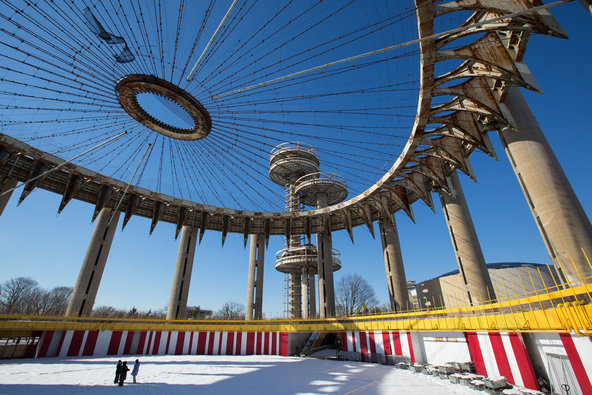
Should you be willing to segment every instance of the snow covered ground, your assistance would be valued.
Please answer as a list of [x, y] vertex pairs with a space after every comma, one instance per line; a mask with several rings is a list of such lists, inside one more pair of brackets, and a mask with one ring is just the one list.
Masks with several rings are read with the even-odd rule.
[[[140, 356], [141, 365], [137, 384], [132, 384], [130, 375], [123, 388], [113, 385], [116, 357], [102, 358], [93, 357], [58, 359], [53, 358], [41, 359], [8, 360], [0, 361], [0, 394], [83, 394], [87, 395], [119, 393], [134, 394], [231, 394], [394, 394], [479, 394], [483, 393], [438, 378], [396, 369], [392, 366], [344, 361], [289, 357], [265, 356]], [[135, 357], [131, 356], [127, 360], [131, 370]]]

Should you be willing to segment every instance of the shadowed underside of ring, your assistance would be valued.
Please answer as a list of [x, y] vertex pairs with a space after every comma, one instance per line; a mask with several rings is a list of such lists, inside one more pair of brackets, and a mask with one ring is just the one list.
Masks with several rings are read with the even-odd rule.
[[[120, 104], [128, 114], [140, 123], [151, 129], [168, 137], [183, 140], [198, 140], [206, 137], [211, 132], [211, 118], [205, 107], [188, 93], [172, 83], [152, 75], [132, 74], [119, 80], [115, 88], [118, 94]], [[179, 128], [161, 121], [153, 116], [138, 103], [137, 96], [143, 93], [149, 93], [163, 97], [178, 105], [189, 114], [194, 125], [190, 128]]]

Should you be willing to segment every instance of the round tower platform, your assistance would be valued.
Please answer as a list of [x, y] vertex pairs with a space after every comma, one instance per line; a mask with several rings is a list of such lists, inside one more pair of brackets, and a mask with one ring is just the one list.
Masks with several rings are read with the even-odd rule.
[[277, 184], [284, 186], [288, 186], [294, 182], [294, 180], [306, 174], [319, 172], [319, 159], [317, 154], [315, 148], [309, 145], [298, 142], [289, 142], [278, 145], [272, 150], [270, 158], [270, 167], [269, 174], [272, 181]]
[[329, 206], [339, 203], [346, 199], [348, 192], [343, 178], [332, 173], [320, 172], [307, 174], [298, 179], [295, 184], [295, 192], [300, 195], [300, 203], [309, 206], [317, 207], [317, 197], [321, 194], [326, 194], [326, 205]]
[[[275, 268], [279, 271], [285, 273], [301, 272], [302, 269], [306, 269], [312, 274], [317, 274], [318, 270], [318, 251], [316, 246], [311, 244], [306, 244], [304, 245], [295, 247], [285, 248], [276, 253], [276, 263]], [[338, 250], [332, 249], [333, 265], [333, 271], [337, 271], [341, 269], [340, 253]]]

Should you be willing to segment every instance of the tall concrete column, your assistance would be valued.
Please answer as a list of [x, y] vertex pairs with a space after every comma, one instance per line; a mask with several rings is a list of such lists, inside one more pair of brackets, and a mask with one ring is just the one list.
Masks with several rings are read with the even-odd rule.
[[309, 273], [309, 284], [308, 288], [309, 292], [309, 318], [316, 318], [317, 314], [316, 309], [316, 295], [315, 274], [313, 273]]
[[302, 318], [314, 318], [316, 315], [316, 297], [315, 274], [308, 269], [304, 268], [302, 274]]
[[470, 304], [480, 304], [490, 299], [496, 299], [494, 290], [480, 245], [458, 176], [455, 171], [450, 177], [451, 186], [455, 195], [444, 192], [440, 194], [446, 220], [452, 241], [460, 272], [467, 288], [468, 297]]
[[308, 269], [303, 267], [302, 272], [302, 318], [306, 319], [309, 318], [309, 286], [310, 282]]
[[263, 284], [264, 262], [264, 249], [265, 247], [263, 235], [254, 234], [250, 234], [250, 241], [249, 270], [248, 279], [247, 293], [246, 314], [246, 320], [258, 319], [262, 319], [262, 306]]
[[290, 318], [301, 318], [302, 314], [302, 307], [301, 284], [301, 273], [293, 272], [289, 274], [289, 296], [290, 314]]
[[88, 248], [75, 286], [66, 312], [66, 316], [87, 316], [91, 313], [105, 266], [112, 243], [120, 215], [119, 211], [113, 213], [112, 209], [107, 208], [103, 208], [98, 215]]
[[[331, 233], [327, 231], [327, 226], [322, 225], [322, 229], [317, 235], [318, 266], [319, 314], [320, 318], [335, 317], [335, 300], [333, 274], [332, 237]], [[322, 208], [327, 206], [327, 195], [324, 193], [317, 193], [317, 207]], [[327, 222], [327, 219], [322, 220]]]
[[196, 246], [196, 242], [198, 237], [198, 229], [190, 226], [183, 226], [181, 232], [178, 253], [169, 302], [168, 306], [166, 319], [170, 320], [187, 318], [187, 303]]
[[332, 247], [332, 240], [331, 233], [323, 231], [317, 235], [318, 262], [319, 316], [322, 318], [334, 317], [335, 313], [335, 300], [333, 274]]
[[[592, 226], [551, 148], [522, 94], [518, 88], [512, 87], [502, 106], [502, 110], [515, 129], [511, 127], [504, 128], [499, 134], [500, 138], [521, 186], [535, 220], [552, 260], [559, 271], [562, 265], [569, 280], [579, 280], [579, 273], [584, 278], [592, 275], [592, 271], [581, 249], [592, 258]], [[571, 259], [575, 261], [575, 268]]]
[[12, 194], [12, 191], [5, 194], [4, 193], [15, 187], [17, 184], [17, 179], [13, 177], [8, 177], [1, 182], [0, 189], [0, 215], [1, 215], [9, 200]]
[[393, 311], [398, 312], [410, 309], [407, 285], [399, 239], [395, 219], [393, 214], [391, 222], [383, 219], [379, 220], [379, 225], [381, 237], [387, 280], [389, 292], [390, 304]]

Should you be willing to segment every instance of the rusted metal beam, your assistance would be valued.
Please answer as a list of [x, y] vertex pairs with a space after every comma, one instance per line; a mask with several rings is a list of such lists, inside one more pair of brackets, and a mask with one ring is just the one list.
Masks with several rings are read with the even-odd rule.
[[149, 234], [151, 235], [153, 232], [165, 208], [165, 204], [160, 201], [156, 200], [155, 202], [154, 200], [154, 206], [151, 223], [150, 230]]
[[60, 214], [65, 207], [70, 201], [73, 197], [80, 189], [85, 181], [79, 176], [74, 174], [70, 174], [63, 196], [58, 209], [58, 214]]

